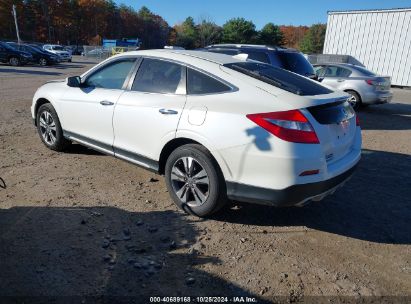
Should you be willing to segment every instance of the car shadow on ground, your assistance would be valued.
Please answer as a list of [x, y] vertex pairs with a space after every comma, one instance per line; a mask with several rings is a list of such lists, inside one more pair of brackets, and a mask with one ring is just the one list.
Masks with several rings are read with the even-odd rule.
[[[184, 214], [171, 211], [136, 213], [110, 207], [77, 208], [15, 207], [7, 210], [0, 209], [0, 299], [4, 299], [33, 302], [49, 302], [53, 299], [79, 303], [90, 297], [94, 297], [114, 303], [124, 302], [149, 303], [149, 296], [253, 296], [261, 303], [261, 299], [238, 286], [199, 269], [195, 266], [210, 263], [220, 263], [218, 258], [191, 253], [187, 253], [188, 249], [203, 232], [197, 230]], [[80, 296], [70, 300], [69, 296]], [[32, 296], [41, 297], [34, 300]]]
[[370, 106], [361, 109], [358, 113], [360, 120], [360, 125], [363, 130], [411, 130], [411, 105], [407, 104], [399, 103], [389, 103], [389, 104]]
[[15, 68], [2, 68], [0, 65], [0, 75], [4, 73], [4, 74], [11, 73], [24, 74], [35, 75], [54, 76], [62, 75], [62, 73], [58, 72], [52, 72], [36, 70], [31, 70]]
[[213, 218], [220, 221], [260, 226], [304, 226], [314, 229], [357, 239], [380, 243], [403, 244], [411, 245], [411, 156], [402, 154], [368, 150], [364, 150], [358, 167], [352, 178], [340, 189], [333, 195], [326, 198], [320, 202], [314, 202], [304, 207], [276, 208], [268, 206], [234, 203], [237, 208], [228, 208], [223, 212], [216, 214]]

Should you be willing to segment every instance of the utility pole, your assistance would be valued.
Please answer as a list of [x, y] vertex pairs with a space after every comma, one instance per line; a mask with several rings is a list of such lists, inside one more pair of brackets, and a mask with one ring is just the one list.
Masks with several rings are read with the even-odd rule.
[[14, 17], [15, 24], [17, 37], [18, 43], [19, 45], [21, 42], [21, 41], [19, 33], [17, 18], [16, 10], [16, 6], [14, 4], [12, 7], [12, 13]]

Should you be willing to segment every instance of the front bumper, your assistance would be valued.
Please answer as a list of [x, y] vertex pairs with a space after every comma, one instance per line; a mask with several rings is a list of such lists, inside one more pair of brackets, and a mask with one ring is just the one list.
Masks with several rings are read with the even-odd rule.
[[326, 196], [333, 193], [338, 188], [344, 184], [352, 175], [357, 165], [356, 165], [343, 173], [330, 179], [318, 182], [294, 185], [284, 189], [278, 190], [263, 188], [231, 182], [227, 182], [227, 194], [229, 199], [242, 202], [254, 203], [274, 206], [278, 207], [299, 206], [303, 205], [310, 200], [320, 200]]

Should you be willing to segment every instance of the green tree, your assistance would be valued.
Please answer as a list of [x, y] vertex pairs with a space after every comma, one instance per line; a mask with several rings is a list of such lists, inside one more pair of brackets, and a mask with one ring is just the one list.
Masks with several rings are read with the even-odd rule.
[[244, 18], [233, 18], [226, 22], [223, 26], [223, 42], [228, 43], [251, 43], [255, 42], [257, 33], [255, 29], [255, 26], [253, 22], [245, 20]]
[[222, 28], [213, 22], [204, 18], [199, 22], [197, 26], [198, 36], [198, 43], [197, 41], [198, 46], [203, 47], [207, 46], [208, 45], [215, 44], [221, 41], [222, 35]]
[[259, 40], [258, 42], [263, 44], [270, 45], [276, 45], [280, 46], [283, 45], [284, 36], [279, 26], [277, 26], [272, 23], [267, 23], [262, 29], [259, 34]]
[[185, 21], [181, 24], [174, 27], [174, 29], [176, 33], [176, 45], [179, 46], [183, 47], [187, 49], [191, 49], [196, 47], [196, 43], [198, 35], [197, 29], [195, 25], [194, 21], [192, 17], [187, 17]]
[[304, 53], [312, 54], [315, 53], [322, 53], [323, 49], [326, 31], [326, 24], [313, 24], [309, 29], [305, 35], [300, 45], [300, 50]]

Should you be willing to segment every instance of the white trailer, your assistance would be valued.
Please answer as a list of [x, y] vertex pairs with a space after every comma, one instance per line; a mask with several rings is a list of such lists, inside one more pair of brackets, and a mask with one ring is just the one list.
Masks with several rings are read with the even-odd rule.
[[327, 28], [323, 53], [328, 54], [351, 55], [361, 62], [369, 69], [381, 75], [391, 76], [393, 85], [404, 86], [411, 86], [411, 8], [401, 8], [399, 9], [373, 10], [349, 11], [332, 11], [328, 12]]

